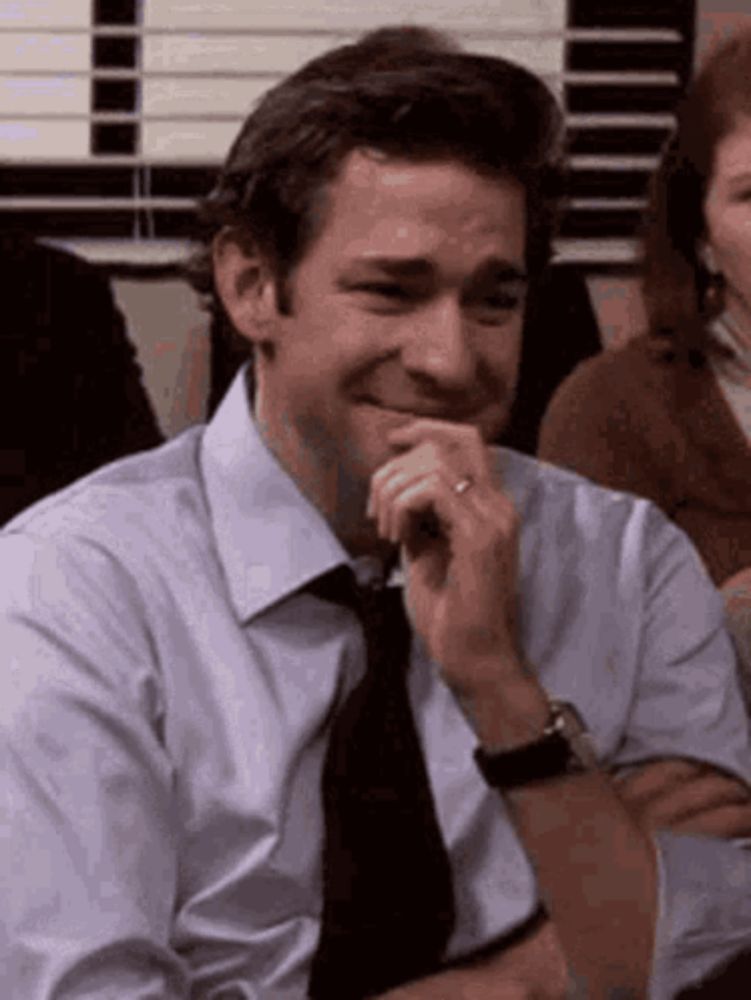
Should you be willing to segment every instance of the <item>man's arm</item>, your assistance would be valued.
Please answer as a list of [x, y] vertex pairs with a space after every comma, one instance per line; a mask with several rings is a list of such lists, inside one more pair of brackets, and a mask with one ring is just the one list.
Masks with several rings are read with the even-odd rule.
[[[545, 692], [522, 658], [517, 630], [518, 545], [519, 525], [516, 511], [490, 467], [488, 453], [476, 428], [430, 421], [416, 421], [392, 435], [391, 445], [402, 452], [374, 474], [369, 509], [382, 537], [402, 544], [407, 582], [407, 603], [413, 622], [486, 752], [509, 751], [537, 740], [549, 722], [550, 706]], [[570, 974], [586, 996], [604, 998], [620, 990], [623, 996], [644, 997], [651, 968], [657, 903], [657, 869], [652, 841], [629, 813], [606, 774], [593, 770], [506, 790], [504, 798], [508, 814], [534, 868], [544, 903], [555, 925]], [[428, 534], [421, 529], [429, 512], [440, 529]], [[457, 492], [456, 483], [472, 484]]]
[[[392, 445], [402, 451], [373, 476], [370, 509], [382, 537], [402, 544], [407, 580], [407, 602], [413, 623], [484, 748], [491, 752], [510, 750], [539, 740], [551, 713], [547, 696], [520, 653], [517, 631], [518, 542], [519, 528], [517, 512], [490, 470], [487, 449], [474, 427], [417, 421], [392, 435]], [[626, 809], [608, 776], [596, 770], [508, 790], [504, 795], [506, 809], [536, 873], [542, 899], [556, 927], [571, 976], [590, 997], [607, 997], [619, 989], [623, 996], [644, 996], [651, 967], [657, 900], [656, 860], [651, 840]], [[428, 511], [438, 520], [439, 532], [423, 533], [420, 528]], [[469, 480], [471, 488], [457, 493], [455, 484]]]
[[[671, 829], [677, 832], [730, 838], [751, 836], [751, 792], [741, 780], [706, 765], [684, 759], [668, 759], [648, 763], [635, 768], [627, 777], [615, 778], [618, 794], [641, 825], [647, 830]], [[508, 948], [391, 991], [380, 1000], [446, 1000], [453, 997], [471, 1000], [563, 1000], [569, 987], [566, 959], [553, 923], [547, 918], [523, 938]]]
[[[537, 740], [549, 718], [547, 697], [520, 653], [516, 628], [518, 522], [512, 504], [484, 465], [485, 451], [472, 429], [423, 421], [394, 433], [392, 443], [401, 452], [374, 475], [370, 509], [382, 536], [402, 543], [407, 574], [407, 601], [415, 626], [486, 750], [505, 751]], [[609, 774], [593, 769], [503, 791], [506, 808], [536, 873], [542, 898], [553, 922], [577, 994], [589, 997], [645, 996], [652, 975], [661, 983], [655, 996], [699, 973], [725, 948], [724, 941], [703, 947], [702, 955], [686, 961], [675, 922], [671, 907], [684, 895], [684, 878], [675, 860], [689, 849], [659, 837], [659, 861], [653, 838], [628, 807]], [[735, 694], [727, 678], [728, 654], [714, 607], [701, 611], [711, 596], [684, 541], [652, 517], [657, 527], [643, 553], [644, 587], [641, 650], [642, 668], [620, 759], [626, 761], [693, 753], [708, 760], [729, 761], [731, 770], [743, 770], [739, 754], [748, 751], [747, 729], [738, 709], [728, 710]], [[746, 864], [731, 851], [720, 851], [721, 880], [730, 874], [728, 865]], [[426, 534], [419, 528], [431, 511], [442, 530]], [[688, 712], [699, 739], [687, 747], [685, 726]], [[708, 920], [707, 903], [691, 908], [697, 919]], [[746, 927], [746, 914], [736, 913], [737, 926]], [[472, 486], [455, 489], [469, 477]]]
[[169, 945], [178, 878], [171, 769], [158, 736], [159, 696], [148, 680], [149, 645], [134, 612], [138, 602], [126, 574], [120, 574], [107, 556], [92, 546], [77, 560], [51, 544], [38, 544], [18, 534], [0, 537], [0, 754], [0, 828], [4, 829], [0, 865], [2, 886], [0, 960], [4, 996], [11, 1000], [43, 1000], [60, 991], [72, 997], [184, 1000], [189, 992], [186, 966]]

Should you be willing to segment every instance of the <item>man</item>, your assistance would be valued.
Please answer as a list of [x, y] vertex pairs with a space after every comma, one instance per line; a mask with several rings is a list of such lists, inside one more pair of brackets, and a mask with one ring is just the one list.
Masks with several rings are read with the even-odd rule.
[[[513, 401], [525, 291], [548, 257], [560, 116], [545, 88], [531, 74], [505, 62], [461, 54], [420, 32], [385, 31], [323, 56], [277, 87], [247, 119], [206, 208], [212, 267], [197, 274], [254, 349], [253, 407], [241, 374], [211, 422], [153, 452], [113, 465], [15, 520], [0, 544], [3, 776], [10, 834], [4, 857], [2, 966], [13, 997], [389, 997], [672, 996], [740, 950], [751, 926], [750, 863], [732, 836], [749, 832], [748, 736], [719, 601], [687, 542], [651, 507], [509, 452], [490, 449]], [[363, 759], [417, 726], [417, 762], [396, 756], [406, 772], [427, 771], [421, 826], [409, 828], [417, 807], [385, 789], [362, 793], [331, 749], [363, 685], [402, 684], [389, 625], [373, 641], [365, 606], [402, 585], [412, 627], [408, 714], [351, 748]], [[371, 824], [394, 833], [388, 852], [372, 842], [367, 865], [360, 854]], [[426, 854], [434, 857], [440, 902], [430, 877], [414, 882]], [[334, 593], [340, 566], [350, 567], [349, 598]]]

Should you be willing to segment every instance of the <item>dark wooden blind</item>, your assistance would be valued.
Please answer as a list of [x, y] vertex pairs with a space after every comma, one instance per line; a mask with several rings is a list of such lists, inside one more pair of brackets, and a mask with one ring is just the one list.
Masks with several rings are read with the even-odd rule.
[[560, 254], [598, 268], [634, 262], [635, 239], [644, 208], [647, 184], [661, 148], [674, 125], [674, 109], [690, 75], [693, 62], [695, 0], [642, 0], [626, 3], [615, 0], [570, 0], [565, 60], [565, 89], [571, 173], [571, 198], [563, 225]]

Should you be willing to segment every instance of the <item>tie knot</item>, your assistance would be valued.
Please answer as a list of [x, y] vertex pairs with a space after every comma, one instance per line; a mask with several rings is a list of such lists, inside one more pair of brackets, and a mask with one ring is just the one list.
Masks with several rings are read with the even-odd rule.
[[308, 592], [325, 601], [358, 610], [360, 605], [360, 587], [350, 565], [342, 564], [316, 578], [309, 583], [307, 587]]
[[[393, 660], [395, 652], [407, 650], [409, 646], [410, 629], [404, 606], [402, 588], [385, 586], [382, 582], [366, 584], [359, 584], [352, 569], [349, 565], [340, 565], [312, 581], [308, 588], [309, 592], [320, 598], [352, 609], [362, 623], [368, 648], [369, 658]], [[401, 655], [403, 663], [404, 651]]]
[[387, 587], [381, 579], [377, 578], [364, 582], [359, 581], [353, 568], [346, 564], [342, 564], [312, 580], [306, 589], [315, 596], [333, 603], [349, 607], [359, 612], [370, 606], [388, 605], [395, 602], [400, 596], [401, 587]]

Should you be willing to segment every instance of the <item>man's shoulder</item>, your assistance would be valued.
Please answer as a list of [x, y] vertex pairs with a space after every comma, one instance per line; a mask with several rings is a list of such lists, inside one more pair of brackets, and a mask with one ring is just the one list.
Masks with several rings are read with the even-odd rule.
[[26, 509], [0, 531], [0, 626], [5, 644], [28, 642], [28, 634], [47, 634], [53, 644], [64, 642], [79, 656], [101, 657], [115, 642], [127, 650], [135, 643], [146, 657], [147, 637], [165, 615], [182, 621], [183, 609], [191, 600], [204, 601], [208, 592], [220, 591], [212, 531], [200, 473], [200, 431], [196, 428], [155, 449], [110, 464]]
[[150, 534], [169, 535], [185, 516], [200, 517], [205, 515], [199, 456], [202, 428], [196, 427], [157, 447], [110, 463], [37, 502], [17, 515], [3, 529], [0, 538], [18, 534], [63, 545], [71, 541], [87, 539], [95, 543], [107, 543], [124, 550], [147, 539]]
[[499, 447], [497, 454], [501, 476], [519, 514], [522, 532], [530, 545], [544, 547], [553, 561], [585, 559], [595, 564], [622, 557], [625, 550], [634, 555], [660, 552], [676, 543], [684, 548], [687, 543], [683, 534], [652, 501], [632, 493], [603, 486], [580, 474], [539, 459]]
[[522, 514], [526, 508], [541, 514], [549, 505], [560, 509], [578, 503], [585, 503], [595, 511], [619, 511], [625, 514], [637, 509], [652, 508], [651, 502], [626, 491], [613, 489], [599, 484], [583, 475], [539, 458], [527, 455], [507, 448], [500, 447], [495, 449], [496, 459], [504, 484], [509, 488]]

